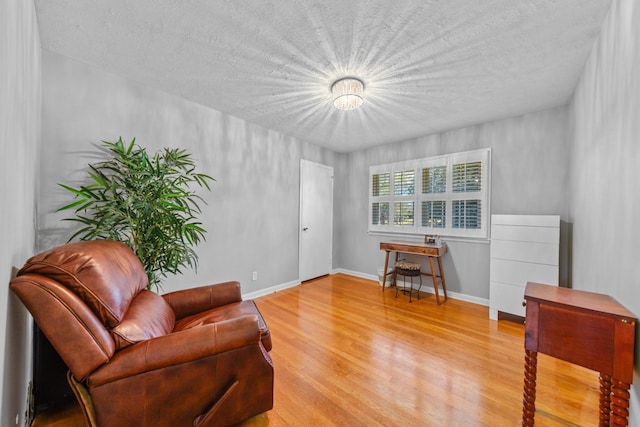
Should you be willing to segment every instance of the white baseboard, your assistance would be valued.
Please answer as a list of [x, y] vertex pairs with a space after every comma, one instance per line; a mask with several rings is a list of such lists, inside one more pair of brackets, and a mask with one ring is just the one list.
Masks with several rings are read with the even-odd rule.
[[[242, 295], [243, 299], [252, 299], [287, 289], [302, 284], [298, 279], [293, 281], [289, 282]], [[487, 299], [450, 291], [448, 289], [447, 294], [449, 298], [456, 299], [485, 306], [489, 306], [489, 300]], [[351, 270], [338, 268], [332, 270], [331, 274], [335, 274], [340, 273], [374, 281], [379, 287], [379, 283], [377, 275], [363, 273]], [[430, 286], [423, 286], [421, 290], [433, 294], [434, 292]]]
[[376, 274], [367, 274], [345, 269], [337, 268], [339, 269], [334, 269], [331, 273], [331, 274], [335, 274], [340, 273], [366, 279], [372, 280], [378, 282], [378, 278]]
[[301, 283], [298, 279], [293, 281], [271, 287], [263, 289], [253, 292], [241, 295], [244, 300], [252, 299], [287, 289], [293, 287], [300, 285]]
[[[469, 295], [459, 293], [448, 290], [447, 292], [447, 296], [453, 299], [456, 299], [485, 306], [489, 306], [489, 299], [477, 297]], [[379, 283], [377, 275], [372, 275], [345, 269], [333, 269], [332, 274], [340, 273], [349, 275], [361, 278], [373, 280], [379, 285]], [[434, 293], [432, 287], [423, 285], [421, 290], [432, 294]]]
[[470, 295], [447, 291], [448, 297], [451, 297], [452, 299], [456, 299], [480, 305], [486, 306], [488, 307], [490, 303], [489, 299], [472, 296]]

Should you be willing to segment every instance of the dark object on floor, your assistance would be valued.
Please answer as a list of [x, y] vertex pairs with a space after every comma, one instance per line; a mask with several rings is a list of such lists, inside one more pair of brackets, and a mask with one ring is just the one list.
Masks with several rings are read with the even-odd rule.
[[38, 326], [34, 323], [33, 342], [33, 391], [34, 415], [61, 405], [69, 401], [75, 401], [75, 396], [68, 383], [66, 376], [68, 369], [64, 362], [42, 332]]
[[69, 368], [69, 381], [90, 426], [129, 425], [143, 426], [178, 425], [208, 426], [231, 425], [273, 408], [273, 368], [268, 352], [271, 348], [271, 338], [267, 326], [253, 301], [242, 301], [239, 282], [230, 282], [173, 292], [162, 296], [146, 290], [147, 276], [139, 260], [127, 246], [117, 242], [102, 240], [68, 244], [37, 255], [28, 260], [11, 284], [11, 288], [29, 309], [38, 325]]

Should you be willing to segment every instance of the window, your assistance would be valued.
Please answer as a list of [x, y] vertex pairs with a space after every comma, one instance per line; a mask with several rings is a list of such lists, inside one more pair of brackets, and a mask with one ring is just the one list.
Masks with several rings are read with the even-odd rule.
[[490, 149], [472, 151], [370, 167], [370, 183], [369, 202], [370, 216], [369, 231], [424, 235], [433, 234], [452, 236], [486, 238], [488, 233]]
[[452, 200], [452, 207], [453, 211], [452, 216], [452, 224], [453, 228], [464, 229], [464, 228], [471, 229], [477, 229], [481, 228], [481, 200]]
[[399, 226], [414, 226], [414, 202], [394, 202], [394, 225]]
[[453, 192], [458, 192], [481, 191], [482, 166], [482, 162], [476, 161], [478, 162], [461, 163], [453, 165], [453, 173], [452, 182]]
[[427, 167], [422, 169], [422, 192], [426, 194], [431, 193], [442, 193], [446, 192], [446, 166], [440, 166], [438, 167]]
[[373, 196], [388, 196], [390, 193], [390, 173], [384, 174], [374, 174], [372, 178], [373, 179], [372, 188]]
[[374, 202], [372, 208], [372, 225], [389, 225], [389, 202], [381, 202], [383, 203]]
[[433, 228], [444, 229], [446, 225], [446, 202], [443, 200], [436, 201], [422, 201], [422, 227], [429, 227]]
[[413, 195], [415, 187], [415, 170], [407, 170], [407, 171], [394, 172], [394, 195]]

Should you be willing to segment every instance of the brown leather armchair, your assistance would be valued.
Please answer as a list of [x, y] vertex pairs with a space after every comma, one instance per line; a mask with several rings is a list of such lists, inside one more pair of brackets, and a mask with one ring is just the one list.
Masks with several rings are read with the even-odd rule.
[[270, 356], [271, 340], [268, 328], [253, 301], [242, 301], [239, 282], [229, 282], [159, 295], [146, 289], [147, 277], [140, 261], [125, 244], [102, 240], [67, 244], [35, 256], [28, 260], [10, 286], [28, 308], [38, 325], [69, 368], [68, 379], [84, 411], [88, 425], [111, 426], [221, 426], [231, 425], [272, 408], [274, 375]]

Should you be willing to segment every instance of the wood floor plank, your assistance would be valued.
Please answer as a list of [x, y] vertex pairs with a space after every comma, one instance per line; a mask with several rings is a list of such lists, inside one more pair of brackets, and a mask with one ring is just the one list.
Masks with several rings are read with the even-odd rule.
[[[274, 347], [271, 353], [276, 373], [274, 410], [241, 424], [245, 427], [315, 425], [332, 426], [520, 426], [524, 359], [523, 342], [524, 326], [513, 322], [489, 320], [487, 307], [452, 299], [437, 307], [434, 295], [423, 293], [421, 299], [409, 303], [406, 296], [401, 295], [396, 299], [394, 290], [382, 290], [375, 282], [341, 274], [337, 274], [304, 283], [300, 286], [260, 298], [256, 301], [271, 330]], [[539, 355], [537, 426], [598, 425], [598, 380], [595, 372]]]
[[[489, 320], [487, 307], [450, 298], [438, 307], [434, 295], [425, 293], [411, 303], [405, 295], [396, 296], [393, 289], [382, 291], [376, 282], [337, 273], [255, 300], [271, 330], [273, 349], [271, 353], [275, 371], [274, 409], [240, 424], [245, 427], [332, 426], [520, 426], [524, 366], [524, 326], [513, 322]], [[538, 365], [536, 426], [597, 426], [599, 397], [597, 373], [540, 354]], [[35, 425], [49, 425], [41, 418]]]

